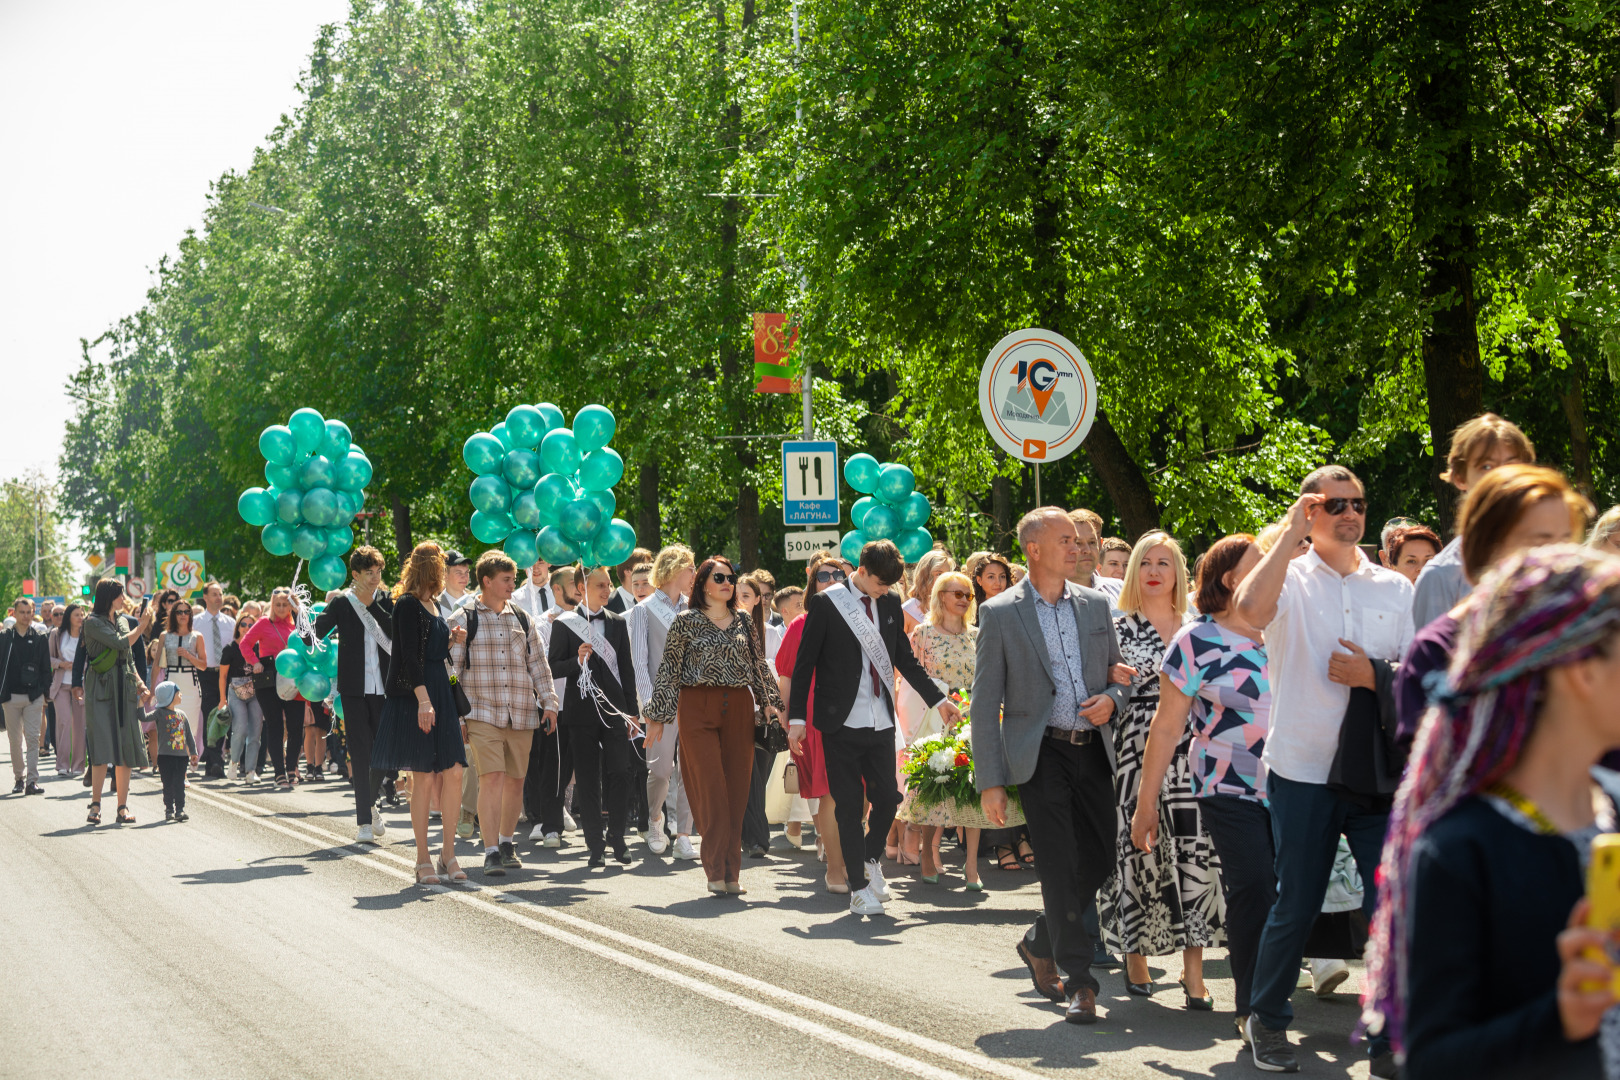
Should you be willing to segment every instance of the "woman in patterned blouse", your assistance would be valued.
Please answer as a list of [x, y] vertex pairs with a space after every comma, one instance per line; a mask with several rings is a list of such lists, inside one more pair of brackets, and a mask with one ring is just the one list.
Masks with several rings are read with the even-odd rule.
[[747, 616], [737, 610], [737, 572], [729, 560], [718, 556], [707, 559], [697, 570], [688, 608], [672, 622], [647, 711], [647, 745], [659, 743], [664, 724], [679, 719], [679, 763], [701, 842], [701, 856], [711, 893], [743, 894], [740, 883], [742, 827], [753, 770], [754, 711], [757, 702], [779, 724], [783, 705], [765, 659], [764, 643], [756, 639]]

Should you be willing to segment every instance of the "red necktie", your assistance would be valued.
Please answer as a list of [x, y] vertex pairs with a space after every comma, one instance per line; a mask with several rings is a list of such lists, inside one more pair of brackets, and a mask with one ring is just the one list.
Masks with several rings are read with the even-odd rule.
[[[868, 660], [868, 665], [874, 697], [880, 696], [881, 690], [880, 677], [875, 666]], [[871, 597], [863, 595], [862, 600], [868, 619], [872, 621]]]

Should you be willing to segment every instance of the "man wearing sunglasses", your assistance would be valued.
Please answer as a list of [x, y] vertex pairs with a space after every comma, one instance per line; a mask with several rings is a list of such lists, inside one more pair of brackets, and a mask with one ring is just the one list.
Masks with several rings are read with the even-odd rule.
[[[1283, 534], [1236, 590], [1235, 607], [1242, 620], [1265, 631], [1272, 696], [1271, 725], [1263, 756], [1276, 849], [1278, 893], [1258, 946], [1247, 1034], [1258, 1069], [1297, 1072], [1298, 1064], [1286, 1035], [1302, 952], [1324, 900], [1341, 833], [1348, 841], [1365, 886], [1364, 910], [1370, 917], [1376, 902], [1376, 877], [1391, 799], [1382, 790], [1361, 790], [1363, 775], [1350, 776], [1343, 766], [1358, 752], [1371, 756], [1386, 699], [1393, 715], [1392, 671], [1413, 638], [1412, 586], [1403, 575], [1368, 560], [1358, 546], [1365, 530], [1367, 504], [1361, 482], [1343, 466], [1325, 466], [1305, 477]], [[1392, 1075], [1387, 1036], [1370, 1041], [1374, 1076]], [[1307, 536], [1312, 548], [1296, 558], [1292, 554]]]

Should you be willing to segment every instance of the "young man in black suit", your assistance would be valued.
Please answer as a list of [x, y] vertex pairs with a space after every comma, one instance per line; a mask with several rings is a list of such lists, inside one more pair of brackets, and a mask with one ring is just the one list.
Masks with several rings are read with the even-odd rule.
[[[590, 852], [589, 867], [605, 866], [605, 849], [610, 843], [620, 864], [632, 862], [624, 836], [628, 807], [631, 746], [626, 717], [633, 718], [640, 714], [628, 628], [624, 617], [606, 608], [613, 587], [606, 568], [597, 567], [586, 577], [585, 598], [578, 610], [560, 615], [553, 626], [547, 655], [554, 678], [568, 680], [558, 719], [572, 745], [579, 821]], [[581, 671], [588, 671], [592, 690], [588, 697], [580, 693]], [[602, 805], [605, 788], [609, 835], [604, 839], [602, 829]]]
[[367, 544], [354, 548], [349, 560], [353, 586], [329, 604], [315, 622], [316, 633], [323, 637], [335, 627], [343, 644], [338, 653], [337, 690], [343, 701], [345, 741], [354, 793], [359, 842], [374, 842], [386, 836], [381, 820], [373, 821], [373, 805], [382, 787], [383, 773], [370, 767], [372, 746], [383, 709], [393, 621], [393, 601], [381, 587], [384, 560], [380, 552]]
[[[851, 912], [862, 915], [880, 914], [889, 896], [881, 873], [881, 854], [900, 799], [895, 775], [894, 680], [896, 670], [949, 723], [961, 718], [916, 660], [905, 635], [901, 600], [890, 588], [903, 577], [904, 565], [892, 541], [873, 541], [863, 548], [859, 567], [846, 583], [819, 592], [810, 600], [793, 674], [789, 705], [789, 738], [796, 751], [804, 738], [808, 693], [813, 676], [816, 684], [815, 713], [810, 718], [822, 735], [829, 789], [834, 800], [841, 845], [850, 876]], [[861, 817], [863, 796], [871, 805], [863, 838]]]
[[605, 605], [606, 610], [628, 617], [628, 613], [638, 602], [631, 588], [631, 575], [635, 567], [651, 563], [654, 554], [647, 549], [636, 547], [626, 561], [614, 569], [620, 584]]

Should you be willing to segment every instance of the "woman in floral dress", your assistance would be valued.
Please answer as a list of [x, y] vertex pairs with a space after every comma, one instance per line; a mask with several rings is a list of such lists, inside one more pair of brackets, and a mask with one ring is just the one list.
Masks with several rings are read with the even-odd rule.
[[1166, 777], [1159, 802], [1161, 821], [1158, 842], [1151, 852], [1137, 851], [1131, 840], [1131, 823], [1137, 804], [1148, 730], [1159, 702], [1159, 671], [1168, 643], [1187, 620], [1188, 579], [1184, 558], [1175, 540], [1160, 531], [1142, 536], [1133, 550], [1121, 593], [1115, 626], [1125, 664], [1134, 669], [1131, 701], [1114, 728], [1118, 816], [1117, 871], [1098, 894], [1102, 936], [1109, 949], [1125, 953], [1127, 990], [1136, 996], [1151, 996], [1154, 990], [1146, 958], [1181, 951], [1188, 1008], [1211, 1008], [1202, 973], [1202, 949], [1224, 943], [1224, 906], [1215, 851], [1201, 824], [1184, 748]]

